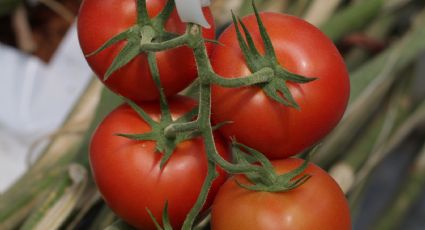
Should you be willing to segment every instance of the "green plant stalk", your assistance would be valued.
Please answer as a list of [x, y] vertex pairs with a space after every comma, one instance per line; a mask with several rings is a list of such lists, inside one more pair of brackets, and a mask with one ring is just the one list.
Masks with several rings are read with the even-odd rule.
[[[225, 169], [233, 168], [233, 165], [222, 158], [218, 153], [216, 148], [211, 125], [211, 85], [212, 67], [209, 61], [204, 42], [198, 42], [203, 40], [202, 35], [199, 33], [200, 27], [196, 25], [189, 25], [189, 29], [192, 33], [194, 41], [191, 43], [196, 45], [193, 48], [198, 69], [198, 75], [200, 80], [199, 89], [199, 112], [197, 121], [199, 125], [199, 129], [201, 132], [204, 139], [208, 162], [208, 169], [206, 177], [200, 193], [195, 204], [189, 213], [182, 227], [183, 230], [191, 229], [195, 220], [206, 200], [208, 192], [217, 173], [215, 172], [216, 164], [218, 164]], [[256, 167], [251, 166], [247, 170], [251, 170]]]
[[[82, 141], [84, 135], [72, 134], [63, 135], [59, 133], [51, 142], [37, 162], [13, 185], [0, 197], [0, 229], [13, 229], [23, 220], [37, 203], [35, 200], [41, 200], [40, 194], [51, 189], [63, 175], [62, 168], [70, 163], [78, 153], [79, 147]], [[85, 93], [81, 96], [80, 101], [73, 109], [62, 127], [62, 130], [73, 129], [80, 126], [84, 130], [90, 121], [92, 114], [91, 106], [97, 103], [96, 94], [101, 90], [101, 85], [97, 80], [93, 80], [89, 85]]]
[[[322, 145], [314, 156], [313, 160], [319, 165], [324, 168], [328, 168], [342, 155], [346, 153], [342, 151], [350, 145], [352, 141], [369, 119], [370, 114], [374, 112], [376, 107], [384, 100], [387, 93], [391, 86], [392, 81], [388, 81], [377, 86], [375, 90], [370, 94], [368, 98], [364, 98], [357, 106], [351, 108], [352, 113], [346, 112], [346, 116], [333, 132], [327, 137]], [[345, 131], [350, 130], [350, 133]]]
[[419, 199], [425, 185], [425, 144], [414, 162], [408, 175], [403, 184], [399, 186], [400, 190], [394, 201], [379, 218], [372, 229], [379, 230], [383, 230], [400, 229], [402, 221], [406, 216], [408, 212], [410, 207]]
[[[43, 201], [39, 206], [35, 208], [31, 215], [30, 215], [26, 219], [22, 226], [19, 228], [22, 230], [29, 230], [34, 229], [38, 222], [42, 220], [47, 211], [56, 203], [64, 192], [67, 187], [70, 186], [71, 182], [70, 180], [62, 180], [56, 181], [56, 184], [47, 192], [46, 197]], [[67, 178], [67, 175], [59, 175], [60, 178]]]
[[396, 147], [406, 139], [409, 135], [420, 127], [425, 127], [425, 101], [423, 101], [413, 113], [409, 114], [408, 118], [396, 129], [390, 138], [385, 145], [379, 146], [375, 152], [369, 157], [367, 161], [358, 172], [353, 185], [353, 189], [349, 197], [350, 205], [352, 210], [357, 210], [358, 201], [361, 197], [363, 193], [364, 188], [368, 185], [368, 180], [371, 174], [379, 163]]
[[[208, 161], [207, 174], [197, 199], [196, 203], [187, 215], [182, 227], [182, 229], [191, 229], [207, 198], [208, 193], [213, 181], [218, 176], [215, 170], [216, 164], [212, 161]], [[199, 126], [201, 130], [210, 128], [212, 133], [210, 117], [210, 112], [204, 110], [206, 108], [210, 109], [210, 104], [205, 104], [201, 96], [201, 100], [199, 104], [199, 112], [197, 121], [174, 125], [165, 129], [164, 132], [165, 137], [175, 138], [174, 133], [196, 130]], [[160, 100], [162, 117], [162, 121], [167, 114], [169, 120], [163, 120], [166, 122], [171, 120], [171, 114], [169, 110], [164, 92], [161, 86], [159, 73], [154, 53], [148, 53], [149, 66], [153, 77], [160, 94]], [[194, 37], [194, 41], [188, 40], [188, 44], [199, 44], [200, 49], [204, 49], [206, 54], [206, 48], [202, 37], [196, 36], [200, 33], [200, 29], [198, 26], [194, 26], [187, 31], [193, 32], [196, 37]], [[166, 229], [169, 223], [163, 223]], [[203, 83], [201, 79], [201, 86]], [[201, 90], [200, 94], [203, 94]]]
[[356, 139], [352, 146], [344, 153], [344, 157], [338, 161], [329, 168], [329, 173], [337, 182], [340, 186], [344, 193], [349, 193], [352, 188], [352, 184], [354, 183], [355, 177], [356, 172], [367, 159], [377, 141], [378, 137], [383, 130], [384, 129], [385, 119], [388, 119], [387, 109], [383, 109], [377, 116], [373, 118], [373, 119], [366, 130], [362, 131], [362, 136]]
[[[392, 12], [385, 11], [378, 15], [376, 20], [374, 20], [370, 26], [369, 25], [364, 34], [364, 36], [379, 41], [384, 42], [386, 37], [393, 25], [396, 20], [396, 14]], [[347, 67], [350, 71], [354, 70], [360, 66], [365, 61], [371, 56], [371, 52], [364, 49], [360, 47], [361, 48], [356, 48], [347, 54], [345, 60]]]
[[376, 114], [373, 114], [371, 119], [366, 126], [361, 132], [362, 134], [354, 140], [350, 147], [341, 159], [330, 167], [329, 172], [332, 177], [336, 180], [345, 193], [350, 193], [351, 189], [353, 189], [353, 185], [357, 171], [362, 167], [367, 160], [375, 151], [380, 146], [385, 145], [386, 142], [390, 137], [393, 131], [403, 123], [406, 119], [412, 110], [413, 103], [405, 103], [410, 99], [407, 91], [411, 88], [407, 77], [397, 87], [386, 102], [386, 104], [380, 107]]
[[[53, 194], [52, 200], [57, 201], [65, 190], [57, 190], [56, 186], [58, 183], [65, 184], [64, 186], [70, 186], [68, 175], [60, 170], [71, 162], [76, 162], [82, 165], [86, 168], [89, 168], [89, 164], [87, 155], [87, 151], [90, 139], [92, 133], [104, 116], [117, 106], [122, 103], [122, 99], [108, 90], [104, 89], [97, 107], [95, 119], [91, 123], [90, 127], [86, 133], [81, 144], [76, 144], [75, 150], [64, 152], [64, 158], [52, 166], [53, 170], [50, 168], [44, 169], [47, 174], [40, 175], [35, 181], [31, 182], [35, 178], [29, 178], [32, 179], [24, 183], [30, 183], [35, 185], [24, 185], [20, 184], [19, 186], [27, 186], [38, 190], [24, 190], [20, 189], [24, 194], [21, 193], [17, 194], [16, 199], [21, 200], [23, 205], [29, 202], [39, 211], [33, 211], [37, 214], [33, 214], [34, 218], [28, 217], [34, 221], [26, 220], [26, 221], [30, 227], [38, 221], [44, 211], [56, 204], [55, 203], [45, 199], [44, 197], [36, 203], [32, 201], [52, 189], [58, 191]], [[100, 90], [100, 85], [96, 84], [95, 89], [90, 87], [82, 98], [86, 96], [90, 97], [94, 97], [93, 93], [98, 94], [94, 91]], [[13, 204], [16, 200], [12, 199], [10, 205], [13, 212], [20, 212], [20, 205]], [[8, 217], [6, 221], [6, 229], [11, 228], [20, 222], [18, 221], [12, 221], [7, 224], [10, 217]], [[90, 109], [85, 104], [83, 99], [76, 106], [76, 110], [81, 110], [77, 108]], [[39, 202], [44, 202], [44, 207], [35, 207]], [[21, 219], [26, 218], [27, 213], [33, 208], [31, 208], [22, 215]], [[76, 113], [68, 118], [72, 120]], [[94, 78], [94, 82], [98, 81]], [[22, 199], [26, 197], [29, 199]], [[53, 140], [54, 145], [55, 140]]]
[[367, 186], [369, 177], [374, 170], [377, 165], [396, 147], [403, 141], [414, 131], [419, 127], [424, 127], [425, 123], [425, 101], [423, 101], [420, 106], [417, 107], [413, 113], [409, 114], [408, 118], [398, 127], [396, 129], [386, 143], [378, 147], [374, 152], [368, 159], [366, 163], [359, 169], [353, 184], [353, 189], [349, 197], [350, 205], [352, 210], [357, 210], [357, 204], [363, 193], [364, 188]]
[[[425, 29], [420, 22], [425, 20], [425, 11], [423, 11], [417, 16], [411, 31], [407, 34], [390, 48], [376, 57], [366, 63], [360, 68], [351, 74], [351, 96], [348, 110], [341, 122], [324, 141], [322, 146], [314, 156], [313, 160], [322, 167], [327, 168], [342, 154], [341, 149], [345, 149], [367, 120], [370, 113], [382, 100], [394, 82], [399, 78], [404, 76], [400, 71], [407, 67], [425, 48], [425, 42], [422, 41], [425, 36]], [[350, 133], [345, 131], [350, 129]]]
[[404, 140], [414, 131], [421, 127], [425, 127], [425, 99], [415, 110], [414, 112], [409, 115], [405, 122], [396, 129], [394, 133], [391, 137], [386, 144], [379, 147], [374, 154], [369, 157], [367, 162], [363, 165], [358, 174], [355, 185], [362, 181], [367, 179], [370, 174], [381, 161], [396, 147]]
[[86, 168], [83, 167], [77, 164], [70, 164], [67, 168], [66, 176], [63, 176], [57, 187], [50, 192], [47, 199], [43, 201], [39, 207], [35, 209], [29, 217], [24, 223], [21, 229], [32, 229], [36, 230], [53, 229], [57, 229], [68, 219], [72, 212], [77, 206], [78, 201], [82, 199], [88, 180]]
[[[418, 100], [415, 100], [415, 97], [411, 90], [413, 84], [416, 84], [416, 77], [412, 68], [407, 69], [407, 75], [411, 76], [402, 82], [402, 84], [398, 85], [396, 91], [390, 99], [387, 111], [382, 111], [380, 115], [384, 113], [386, 118], [381, 118], [383, 125], [382, 131], [373, 139], [377, 139], [376, 142], [366, 144], [362, 149], [362, 147], [358, 148], [354, 147], [354, 151], [350, 151], [350, 156], [347, 157], [347, 163], [353, 165], [353, 174], [358, 172], [364, 165], [367, 160], [375, 154], [380, 152], [383, 147], [389, 142], [387, 141], [393, 139], [393, 136], [400, 136], [399, 134], [400, 127], [406, 123], [408, 124], [408, 119], [418, 106]], [[365, 188], [368, 184], [366, 179], [361, 182], [357, 183], [355, 187], [351, 184], [352, 191], [349, 194], [349, 200], [352, 216], [356, 216], [360, 212], [359, 201], [363, 197]], [[362, 160], [356, 160], [355, 154], [358, 154]], [[355, 182], [354, 175], [351, 183]], [[372, 132], [373, 126], [368, 129]], [[366, 152], [361, 152], [363, 148]]]
[[375, 17], [385, 4], [385, 0], [370, 0], [368, 1], [363, 1], [353, 5], [347, 7], [339, 11], [330, 18], [320, 27], [323, 32], [333, 40], [336, 41], [340, 40], [343, 36], [349, 33], [360, 29], [369, 23], [371, 19]]
[[405, 78], [398, 84], [396, 89], [390, 92], [390, 97], [386, 102], [379, 106], [377, 114], [373, 116], [372, 120], [368, 122], [367, 127], [362, 132], [361, 136], [356, 139], [348, 150], [341, 159], [340, 161], [333, 165], [330, 171], [336, 166], [341, 165], [351, 168], [353, 175], [359, 170], [369, 157], [371, 153], [379, 146], [384, 145], [386, 140], [391, 136], [393, 130], [400, 126], [405, 121], [412, 110], [413, 105], [411, 102], [411, 96], [409, 93], [411, 83], [409, 78]]
[[[30, 180], [20, 181], [19, 185], [16, 185], [19, 191], [14, 191], [8, 190], [5, 194], [1, 196], [0, 203], [0, 229], [14, 229], [20, 222], [26, 218], [26, 217], [38, 203], [42, 198], [43, 191], [48, 190], [55, 182], [56, 177], [53, 175], [44, 175], [42, 179], [35, 179], [39, 182], [33, 185]], [[26, 188], [28, 189], [21, 189]]]
[[363, 65], [351, 74], [351, 96], [350, 101], [351, 105], [355, 101], [362, 95], [364, 91], [381, 72], [381, 70], [390, 63], [394, 63], [392, 72], [397, 72], [403, 69], [411, 63], [425, 48], [425, 43], [423, 39], [425, 35], [425, 29], [423, 26], [423, 21], [425, 21], [425, 10], [423, 10], [416, 15], [412, 23], [412, 27], [402, 39], [379, 55]]
[[[386, 140], [390, 138], [394, 130], [395, 130], [403, 124], [414, 110], [415, 106], [410, 95], [411, 83], [411, 78], [414, 74], [406, 70], [408, 76], [401, 80], [396, 89], [389, 96], [387, 108], [379, 114], [377, 119], [375, 119], [374, 125], [371, 126], [363, 139], [367, 144], [358, 144], [359, 149], [354, 148], [352, 154], [349, 154], [344, 157], [347, 163], [351, 165], [356, 171], [360, 169], [364, 163], [369, 157], [370, 153], [377, 149], [378, 147], [386, 144]], [[369, 138], [369, 141], [365, 140]]]

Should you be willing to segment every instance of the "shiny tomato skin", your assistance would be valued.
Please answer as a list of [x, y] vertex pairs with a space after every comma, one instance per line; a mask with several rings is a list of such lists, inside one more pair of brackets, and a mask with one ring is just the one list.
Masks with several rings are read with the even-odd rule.
[[[131, 134], [138, 134], [150, 131], [150, 127], [127, 105], [122, 105], [109, 114], [100, 124], [93, 135], [90, 147], [90, 163], [94, 178], [99, 190], [109, 207], [120, 217], [135, 227], [146, 230], [156, 229], [145, 208], [149, 208], [158, 221], [160, 221], [165, 202], [168, 201], [169, 216], [174, 229], [180, 229], [186, 215], [192, 207], [196, 200], [207, 172], [207, 161], [202, 138], [198, 138], [180, 143], [167, 163], [161, 171], [160, 167], [161, 153], [155, 152], [155, 143], [151, 141], [137, 141], [117, 136], [118, 133]], [[176, 97], [170, 100], [170, 107], [174, 118], [180, 116], [194, 106], [194, 101], [181, 97]], [[219, 173], [211, 188], [204, 210], [209, 207], [219, 187], [226, 180], [226, 175], [221, 169], [217, 169]], [[139, 105], [155, 119], [159, 119], [160, 113], [157, 103], [146, 102]], [[221, 138], [216, 136], [216, 142], [219, 153], [225, 158], [229, 158], [227, 146]]]
[[[312, 175], [310, 179], [298, 188], [287, 192], [272, 193], [266, 192], [256, 192], [245, 189], [236, 184], [235, 179], [244, 184], [249, 183], [245, 177], [240, 175], [228, 179], [220, 189], [212, 206], [212, 215], [211, 222], [213, 230], [232, 230], [236, 229], [253, 230], [263, 229], [272, 230], [351, 230], [351, 221], [348, 203], [342, 191], [333, 179], [323, 170], [317, 166], [310, 163], [308, 167], [304, 173]], [[299, 159], [290, 158], [286, 159], [271, 161], [278, 173], [282, 174], [298, 167], [303, 161]]]
[[[136, 0], [84, 0], [81, 5], [78, 18], [78, 34], [80, 45], [84, 54], [86, 55], [94, 51], [103, 45], [108, 40], [121, 32], [136, 24]], [[109, 79], [103, 83], [113, 91], [132, 100], [158, 100], [159, 94], [151, 76], [147, 59], [145, 54], [141, 54], [129, 63], [111, 75]], [[174, 95], [190, 84], [197, 77], [197, 70], [192, 51], [186, 47], [181, 47], [170, 50], [157, 53], [158, 66], [162, 85], [167, 96]], [[122, 41], [104, 50], [98, 54], [87, 58], [89, 65], [101, 80], [114, 59], [127, 42]], [[181, 34], [185, 32], [186, 26], [179, 18], [175, 9], [166, 25], [166, 31]], [[166, 0], [147, 0], [147, 6], [150, 17], [157, 15], [164, 7]], [[204, 37], [214, 40], [215, 32], [213, 17], [209, 8], [204, 8], [204, 13], [212, 28], [203, 30]], [[208, 50], [212, 48], [212, 44], [207, 44]]]
[[[214, 86], [212, 92], [212, 118], [214, 122], [233, 121], [230, 125], [223, 126], [220, 130], [225, 136], [234, 137], [240, 142], [262, 152], [270, 159], [276, 159], [288, 157], [301, 152], [320, 140], [334, 128], [341, 118], [346, 108], [350, 90], [348, 73], [342, 58], [332, 41], [316, 28], [308, 23], [296, 17], [277, 13], [260, 13], [261, 17], [274, 46], [279, 63], [286, 69], [294, 73], [309, 77], [314, 77], [318, 80], [304, 84], [288, 83], [289, 89], [299, 106], [299, 110], [282, 105], [270, 99], [258, 86], [230, 89]], [[236, 39], [235, 29], [232, 24], [220, 36], [218, 41], [224, 45], [215, 47], [212, 56], [212, 64], [215, 71], [226, 78], [249, 75], [250, 71], [247, 66]], [[242, 19], [250, 31], [258, 49], [263, 53], [263, 44], [260, 36], [255, 17], [251, 15]]]

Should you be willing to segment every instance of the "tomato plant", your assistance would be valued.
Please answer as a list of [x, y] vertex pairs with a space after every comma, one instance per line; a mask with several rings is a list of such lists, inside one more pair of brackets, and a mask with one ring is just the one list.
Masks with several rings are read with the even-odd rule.
[[[275, 229], [296, 230], [326, 230], [330, 229], [347, 230], [351, 229], [350, 213], [346, 199], [343, 193], [334, 180], [324, 171], [317, 166], [310, 163], [301, 176], [305, 174], [310, 174], [311, 178], [306, 182], [300, 186], [292, 190], [284, 192], [260, 192], [245, 189], [238, 185], [235, 180], [243, 184], [250, 184], [245, 176], [240, 175], [229, 178], [220, 189], [216, 197], [212, 206], [212, 217], [211, 222], [213, 230], [227, 230], [240, 229], [249, 230], [266, 229], [271, 230]], [[299, 159], [289, 159], [271, 161], [278, 174], [286, 173], [300, 166], [303, 161]]]
[[[239, 88], [226, 88], [218, 86], [213, 86], [212, 93], [212, 118], [214, 122], [232, 121], [232, 123], [224, 126], [219, 130], [226, 136], [234, 137], [240, 142], [260, 151], [270, 158], [279, 158], [286, 157], [296, 154], [309, 147], [321, 139], [334, 128], [344, 113], [349, 97], [349, 77], [343, 60], [332, 41], [316, 28], [303, 20], [292, 16], [274, 13], [261, 13], [261, 18], [273, 45], [278, 63], [289, 72], [308, 77], [313, 77], [317, 80], [302, 84], [287, 81], [287, 86], [299, 109], [284, 105], [268, 97], [259, 85]], [[230, 25], [219, 37], [219, 42], [224, 45], [216, 46], [211, 57], [212, 66], [217, 73], [227, 78], [246, 75], [252, 72], [237, 42], [237, 35], [234, 25]], [[243, 23], [250, 32], [255, 45], [260, 53], [264, 53], [264, 45], [254, 14], [241, 19]]]
[[[78, 32], [79, 40], [83, 53], [87, 55], [98, 49], [111, 38], [135, 25], [137, 16], [136, 0], [84, 0], [81, 5], [78, 20]], [[159, 94], [151, 75], [148, 62], [145, 54], [139, 54], [135, 59], [116, 71], [104, 82], [107, 87], [119, 94], [133, 100], [155, 100], [159, 98]], [[174, 95], [190, 84], [197, 77], [197, 71], [196, 66], [192, 52], [188, 47], [181, 47], [159, 52], [156, 54], [162, 85], [167, 96]], [[87, 57], [88, 63], [98, 77], [102, 80], [113, 61], [126, 44], [126, 41], [121, 41], [94, 55]], [[170, 33], [183, 34], [186, 29], [186, 24], [181, 21], [174, 9], [165, 25], [165, 30]], [[146, 3], [149, 16], [154, 17], [161, 11], [166, 3], [166, 0], [148, 0]], [[214, 24], [212, 14], [208, 8], [204, 8], [204, 12], [211, 28], [202, 30], [205, 38], [213, 39], [215, 35]], [[161, 36], [154, 40], [161, 41]], [[208, 49], [211, 49], [211, 45], [207, 44]]]
[[[159, 222], [165, 203], [168, 202], [168, 212], [171, 223], [175, 229], [179, 229], [189, 211], [195, 203], [207, 173], [207, 162], [203, 140], [199, 137], [182, 142], [178, 144], [170, 158], [161, 170], [160, 165], [162, 154], [156, 151], [154, 141], [139, 141], [116, 135], [117, 134], [137, 134], [150, 132], [151, 128], [129, 105], [122, 105], [109, 114], [98, 127], [93, 135], [90, 148], [90, 162], [95, 181], [106, 202], [115, 213], [130, 224], [143, 229], [156, 229], [154, 224], [147, 211], [148, 208]], [[175, 97], [170, 100], [169, 106], [173, 117], [177, 118], [187, 112], [194, 107], [194, 102], [184, 97]], [[217, 169], [220, 174], [212, 186], [204, 209], [209, 206], [218, 188], [224, 181], [226, 176], [221, 169]], [[154, 119], [159, 121], [160, 113], [159, 104], [146, 102], [139, 105]], [[228, 150], [221, 137], [216, 137], [215, 142], [219, 153], [228, 160]]]

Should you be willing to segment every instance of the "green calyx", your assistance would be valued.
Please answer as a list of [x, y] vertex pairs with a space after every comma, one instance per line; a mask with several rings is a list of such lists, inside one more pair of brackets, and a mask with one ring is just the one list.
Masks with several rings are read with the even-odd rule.
[[175, 6], [174, 0], [169, 0], [160, 13], [155, 18], [149, 18], [146, 6], [146, 0], [137, 0], [137, 23], [133, 26], [111, 38], [96, 50], [85, 56], [89, 57], [97, 54], [121, 41], [126, 41], [126, 44], [114, 59], [103, 77], [104, 82], [116, 71], [127, 64], [136, 57], [142, 53], [147, 52], [144, 47], [157, 44], [166, 41], [175, 39], [178, 35], [165, 31], [164, 26]]
[[261, 153], [254, 149], [239, 143], [233, 142], [233, 151], [237, 164], [244, 165], [260, 164], [262, 166], [250, 172], [244, 173], [244, 174], [253, 185], [244, 184], [236, 180], [236, 183], [240, 186], [246, 189], [255, 191], [274, 192], [283, 192], [292, 190], [304, 184], [312, 175], [306, 174], [302, 174], [307, 167], [309, 162], [308, 158], [299, 167], [285, 174], [277, 175], [270, 161]]
[[164, 166], [171, 156], [174, 150], [178, 144], [184, 141], [192, 139], [200, 135], [199, 131], [195, 129], [193, 130], [189, 130], [186, 132], [177, 132], [174, 136], [170, 137], [165, 135], [165, 131], [167, 127], [171, 125], [176, 124], [184, 123], [192, 121], [197, 114], [197, 108], [193, 109], [176, 120], [172, 120], [170, 116], [162, 114], [159, 122], [154, 120], [140, 107], [135, 103], [130, 100], [123, 98], [141, 118], [151, 127], [151, 131], [146, 133], [140, 134], [116, 134], [119, 136], [125, 137], [133, 140], [140, 141], [156, 141], [156, 151], [164, 154], [160, 164], [161, 168]]
[[[274, 76], [267, 82], [258, 84], [269, 97], [283, 105], [299, 109], [299, 107], [289, 90], [288, 86], [288, 82], [297, 83], [309, 83], [317, 78], [311, 78], [295, 74], [288, 71], [280, 65], [277, 59], [275, 51], [270, 38], [262, 21], [254, 2], [252, 5], [255, 13], [261, 37], [263, 41], [265, 49], [265, 55], [262, 55], [255, 46], [253, 39], [248, 29], [242, 21], [241, 19], [236, 17], [232, 11], [233, 22], [235, 26], [238, 41], [243, 54], [249, 69], [254, 73], [268, 67], [274, 71]], [[244, 37], [238, 25], [240, 25], [243, 31]]]

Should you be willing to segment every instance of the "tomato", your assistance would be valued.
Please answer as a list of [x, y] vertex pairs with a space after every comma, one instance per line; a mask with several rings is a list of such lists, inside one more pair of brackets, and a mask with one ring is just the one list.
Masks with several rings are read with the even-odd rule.
[[[136, 0], [84, 0], [81, 5], [78, 20], [78, 34], [80, 45], [85, 55], [95, 51], [107, 41], [116, 35], [132, 26], [136, 24]], [[159, 93], [152, 79], [147, 59], [145, 54], [141, 54], [111, 75], [109, 79], [104, 83], [113, 91], [132, 100], [155, 100], [159, 98]], [[157, 53], [158, 66], [162, 85], [167, 96], [174, 95], [190, 84], [197, 77], [197, 71], [195, 61], [191, 50], [187, 46]], [[101, 80], [114, 59], [127, 42], [122, 41], [97, 54], [87, 58], [88, 63], [92, 69]], [[186, 27], [180, 20], [175, 9], [166, 24], [166, 30], [173, 33], [184, 34]], [[147, 0], [147, 6], [150, 17], [157, 15], [165, 5], [166, 0]], [[203, 34], [205, 38], [214, 39], [215, 33], [213, 18], [209, 8], [204, 8], [204, 12], [208, 21], [213, 26], [209, 29], [204, 29]], [[209, 44], [207, 44], [210, 50], [213, 47]]]
[[[345, 111], [349, 96], [349, 78], [343, 59], [334, 45], [323, 33], [310, 24], [298, 18], [288, 15], [273, 13], [260, 13], [261, 17], [273, 44], [279, 64], [290, 72], [309, 77], [316, 77], [315, 81], [302, 84], [288, 82], [288, 88], [299, 106], [300, 110], [280, 104], [268, 97], [260, 87], [256, 86], [232, 89], [214, 86], [212, 90], [212, 118], [214, 122], [233, 121], [233, 123], [223, 126], [220, 130], [225, 136], [235, 137], [237, 141], [260, 151], [272, 159], [287, 157], [299, 153], [320, 140], [336, 126]], [[214, 70], [223, 77], [230, 78], [251, 74], [236, 39], [235, 27], [232, 25], [225, 30], [219, 38], [219, 42], [224, 45], [215, 47], [211, 58]], [[264, 48], [254, 14], [242, 19], [252, 35], [257, 49], [263, 52]]]
[[[139, 134], [148, 132], [152, 129], [145, 121], [141, 119], [129, 105], [122, 105], [109, 114], [98, 127], [92, 138], [90, 148], [90, 162], [94, 178], [99, 190], [109, 207], [120, 217], [132, 225], [145, 230], [156, 229], [146, 209], [147, 208], [151, 211], [158, 221], [161, 221], [162, 210], [168, 200], [168, 211], [171, 223], [176, 230], [180, 228], [187, 214], [194, 204], [197, 198], [207, 173], [207, 161], [202, 138], [195, 138], [178, 144], [170, 159], [161, 170], [160, 165], [162, 154], [155, 151], [155, 141], [137, 141], [115, 135], [119, 134]], [[170, 107], [173, 117], [177, 118], [189, 110], [194, 106], [194, 101], [181, 97], [170, 99]], [[226, 175], [221, 169], [217, 169], [219, 173], [211, 188], [204, 210], [209, 207], [219, 186], [225, 181]], [[159, 104], [146, 102], [139, 105], [157, 121], [160, 117]], [[219, 152], [224, 158], [229, 159], [227, 146], [219, 136], [215, 140]]]
[[[211, 224], [213, 230], [232, 230], [236, 229], [253, 230], [263, 229], [272, 230], [343, 230], [347, 230], [351, 229], [350, 213], [347, 200], [339, 187], [336, 183], [327, 173], [317, 166], [310, 163], [303, 173], [312, 175], [312, 177], [300, 186], [292, 190], [285, 192], [272, 193], [268, 192], [258, 192], [245, 189], [239, 186], [235, 181], [236, 180], [244, 184], [249, 184], [246, 178], [241, 175], [229, 178], [220, 189], [216, 197], [212, 206], [212, 213]], [[274, 160], [272, 163], [278, 173], [282, 174], [298, 167], [303, 163], [302, 159], [291, 159]]]

